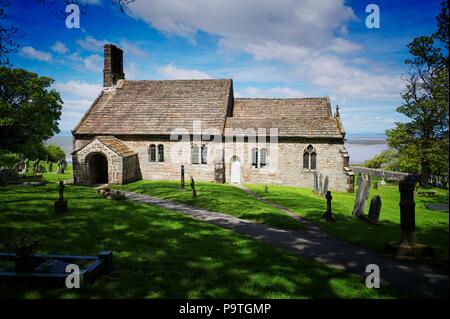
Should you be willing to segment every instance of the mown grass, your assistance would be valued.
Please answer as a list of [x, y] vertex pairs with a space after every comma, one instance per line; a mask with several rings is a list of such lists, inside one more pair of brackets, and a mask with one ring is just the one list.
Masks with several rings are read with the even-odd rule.
[[[384, 252], [384, 244], [390, 241], [398, 241], [400, 237], [400, 225], [399, 196], [398, 185], [390, 185], [380, 186], [378, 190], [370, 189], [370, 194], [364, 212], [368, 213], [371, 198], [376, 195], [381, 196], [382, 206], [380, 217], [380, 225], [371, 225], [351, 216], [354, 203], [355, 194], [347, 193], [333, 192], [332, 208], [337, 219], [335, 223], [326, 222], [321, 218], [326, 208], [326, 200], [308, 189], [283, 186], [269, 186], [269, 193], [264, 193], [264, 185], [247, 185], [247, 187], [275, 203], [282, 205], [313, 221], [325, 230], [337, 237], [377, 252]], [[436, 255], [433, 262], [448, 265], [449, 245], [449, 212], [437, 211], [432, 211], [425, 208], [425, 203], [448, 203], [448, 190], [434, 188], [437, 194], [432, 196], [415, 195], [416, 209], [416, 241], [429, 245], [435, 249]], [[431, 191], [427, 187], [426, 191]]]
[[251, 220], [270, 225], [275, 227], [289, 229], [299, 229], [305, 226], [289, 216], [284, 212], [260, 201], [238, 188], [230, 185], [205, 182], [195, 182], [198, 198], [192, 198], [190, 185], [186, 185], [186, 191], [181, 191], [179, 181], [139, 181], [133, 183], [121, 186], [119, 188], [135, 192], [183, 203], [214, 211], [229, 214], [241, 218]]
[[[380, 298], [399, 297], [397, 293], [384, 289], [366, 289], [362, 278], [332, 269], [322, 264], [305, 259], [269, 245], [174, 212], [147, 205], [124, 201], [110, 201], [100, 198], [93, 188], [66, 185], [65, 196], [69, 203], [69, 212], [61, 215], [53, 213], [53, 202], [58, 196], [56, 183], [49, 183], [45, 186], [31, 187], [0, 186], [0, 243], [6, 243], [25, 232], [40, 240], [39, 253], [52, 253], [93, 255], [102, 250], [112, 250], [115, 270], [111, 274], [101, 277], [93, 285], [77, 289], [54, 289], [21, 285], [0, 285], [0, 298]], [[50, 179], [60, 179], [60, 175]], [[199, 188], [200, 194], [206, 191]]]

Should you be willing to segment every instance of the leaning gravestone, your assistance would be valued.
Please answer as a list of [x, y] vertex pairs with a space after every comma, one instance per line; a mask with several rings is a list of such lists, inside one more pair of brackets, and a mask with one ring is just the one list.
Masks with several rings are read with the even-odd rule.
[[195, 182], [193, 178], [194, 177], [191, 177], [191, 181], [190, 184], [192, 191], [192, 197], [195, 198], [197, 197], [197, 195], [195, 187]]
[[353, 207], [352, 215], [356, 217], [360, 217], [360, 218], [364, 216], [364, 212], [365, 204], [369, 194], [369, 184], [368, 186], [369, 181], [366, 175], [361, 175], [363, 176], [358, 177], [358, 187], [354, 204], [354, 209]]
[[372, 199], [370, 203], [369, 211], [368, 216], [368, 221], [375, 224], [379, 224], [379, 218], [382, 204], [381, 199], [379, 195], [375, 195]]
[[324, 180], [324, 182], [322, 192], [322, 196], [326, 196], [326, 195], [328, 191], [328, 188], [329, 180], [327, 175]]

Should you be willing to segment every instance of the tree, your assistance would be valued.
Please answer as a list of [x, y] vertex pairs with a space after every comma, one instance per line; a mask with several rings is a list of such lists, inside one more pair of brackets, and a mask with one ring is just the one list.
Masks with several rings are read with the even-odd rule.
[[397, 112], [401, 113], [412, 120], [406, 123], [397, 122], [395, 128], [385, 132], [388, 137], [388, 145], [396, 150], [403, 164], [410, 162], [410, 171], [419, 165], [420, 169], [420, 185], [426, 185], [431, 174], [442, 174], [448, 172], [449, 128], [448, 118], [449, 114], [448, 95], [449, 84], [448, 75], [448, 50], [443, 51], [441, 46], [448, 47], [448, 38], [441, 41], [445, 22], [448, 27], [448, 4], [443, 2], [443, 8], [438, 18], [438, 32], [430, 36], [423, 36], [415, 38], [408, 46], [412, 58], [404, 61], [409, 67], [405, 90], [402, 94], [403, 104], [397, 108]]
[[10, 65], [10, 61], [8, 57], [9, 54], [18, 50], [19, 46], [15, 39], [19, 37], [17, 28], [12, 26], [6, 26], [3, 21], [8, 17], [5, 11], [7, 7], [11, 6], [10, 2], [4, 0], [0, 0], [0, 65]]
[[11, 69], [0, 65], [0, 149], [5, 149], [14, 152], [28, 153], [34, 149], [41, 147], [43, 141], [49, 138], [59, 132], [58, 123], [61, 115], [62, 101], [59, 94], [54, 90], [50, 88], [54, 81], [51, 78], [38, 76], [37, 74], [21, 69]]
[[54, 144], [49, 144], [45, 146], [46, 151], [48, 155], [48, 160], [55, 162], [56, 162], [59, 160], [64, 160], [65, 158], [65, 154], [64, 150], [60, 147]]

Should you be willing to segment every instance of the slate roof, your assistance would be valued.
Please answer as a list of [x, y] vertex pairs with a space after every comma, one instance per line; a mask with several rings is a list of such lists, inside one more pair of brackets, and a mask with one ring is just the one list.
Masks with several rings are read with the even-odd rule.
[[96, 136], [96, 138], [86, 145], [72, 153], [73, 154], [77, 152], [87, 146], [91, 143], [96, 139], [109, 148], [118, 155], [123, 158], [131, 156], [137, 154], [137, 153], [129, 148], [121, 141], [113, 136]]
[[339, 119], [332, 116], [329, 98], [307, 98], [285, 99], [260, 99], [238, 98], [234, 99], [234, 104], [233, 117], [227, 118], [225, 134], [235, 128], [265, 128], [269, 134], [269, 128], [278, 128], [278, 135], [290, 137], [313, 137], [342, 138], [343, 129], [340, 126]]
[[105, 89], [99, 96], [74, 130], [72, 134], [105, 135], [164, 135], [171, 134], [174, 128], [184, 128], [192, 132], [193, 120], [201, 120], [202, 128], [213, 128], [226, 133], [235, 128], [266, 128], [268, 133], [270, 128], [278, 128], [278, 136], [297, 137], [310, 137], [343, 138], [343, 129], [339, 117], [332, 117], [329, 98], [264, 99], [234, 98], [233, 117], [226, 117], [227, 107], [229, 101], [233, 96], [232, 80], [211, 80], [175, 80], [153, 81], [142, 80], [136, 81], [120, 80], [115, 87]]
[[150, 134], [161, 135], [170, 134], [174, 128], [185, 128], [192, 131], [193, 120], [202, 120], [202, 128], [210, 128], [222, 131], [225, 124], [225, 117], [232, 84], [231, 80], [177, 80], [149, 81], [145, 80], [133, 81], [127, 80], [119, 81], [117, 87], [105, 89], [73, 131], [73, 134], [96, 134], [105, 135]]

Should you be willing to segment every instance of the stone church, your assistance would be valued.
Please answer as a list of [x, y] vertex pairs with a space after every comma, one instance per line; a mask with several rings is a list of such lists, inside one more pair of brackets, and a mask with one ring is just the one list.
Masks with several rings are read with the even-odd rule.
[[260, 183], [290, 185], [313, 188], [314, 174], [328, 179], [328, 189], [338, 191], [353, 191], [353, 173], [349, 167], [349, 156], [344, 146], [345, 134], [338, 110], [333, 115], [329, 98], [268, 99], [264, 98], [235, 98], [233, 92], [233, 81], [228, 79], [182, 80], [126, 80], [123, 71], [123, 51], [108, 43], [104, 48], [104, 88], [73, 131], [73, 166], [75, 183], [89, 185], [103, 183], [122, 184], [138, 180], [179, 180], [182, 167], [188, 180], [191, 175], [196, 180], [223, 183]]

